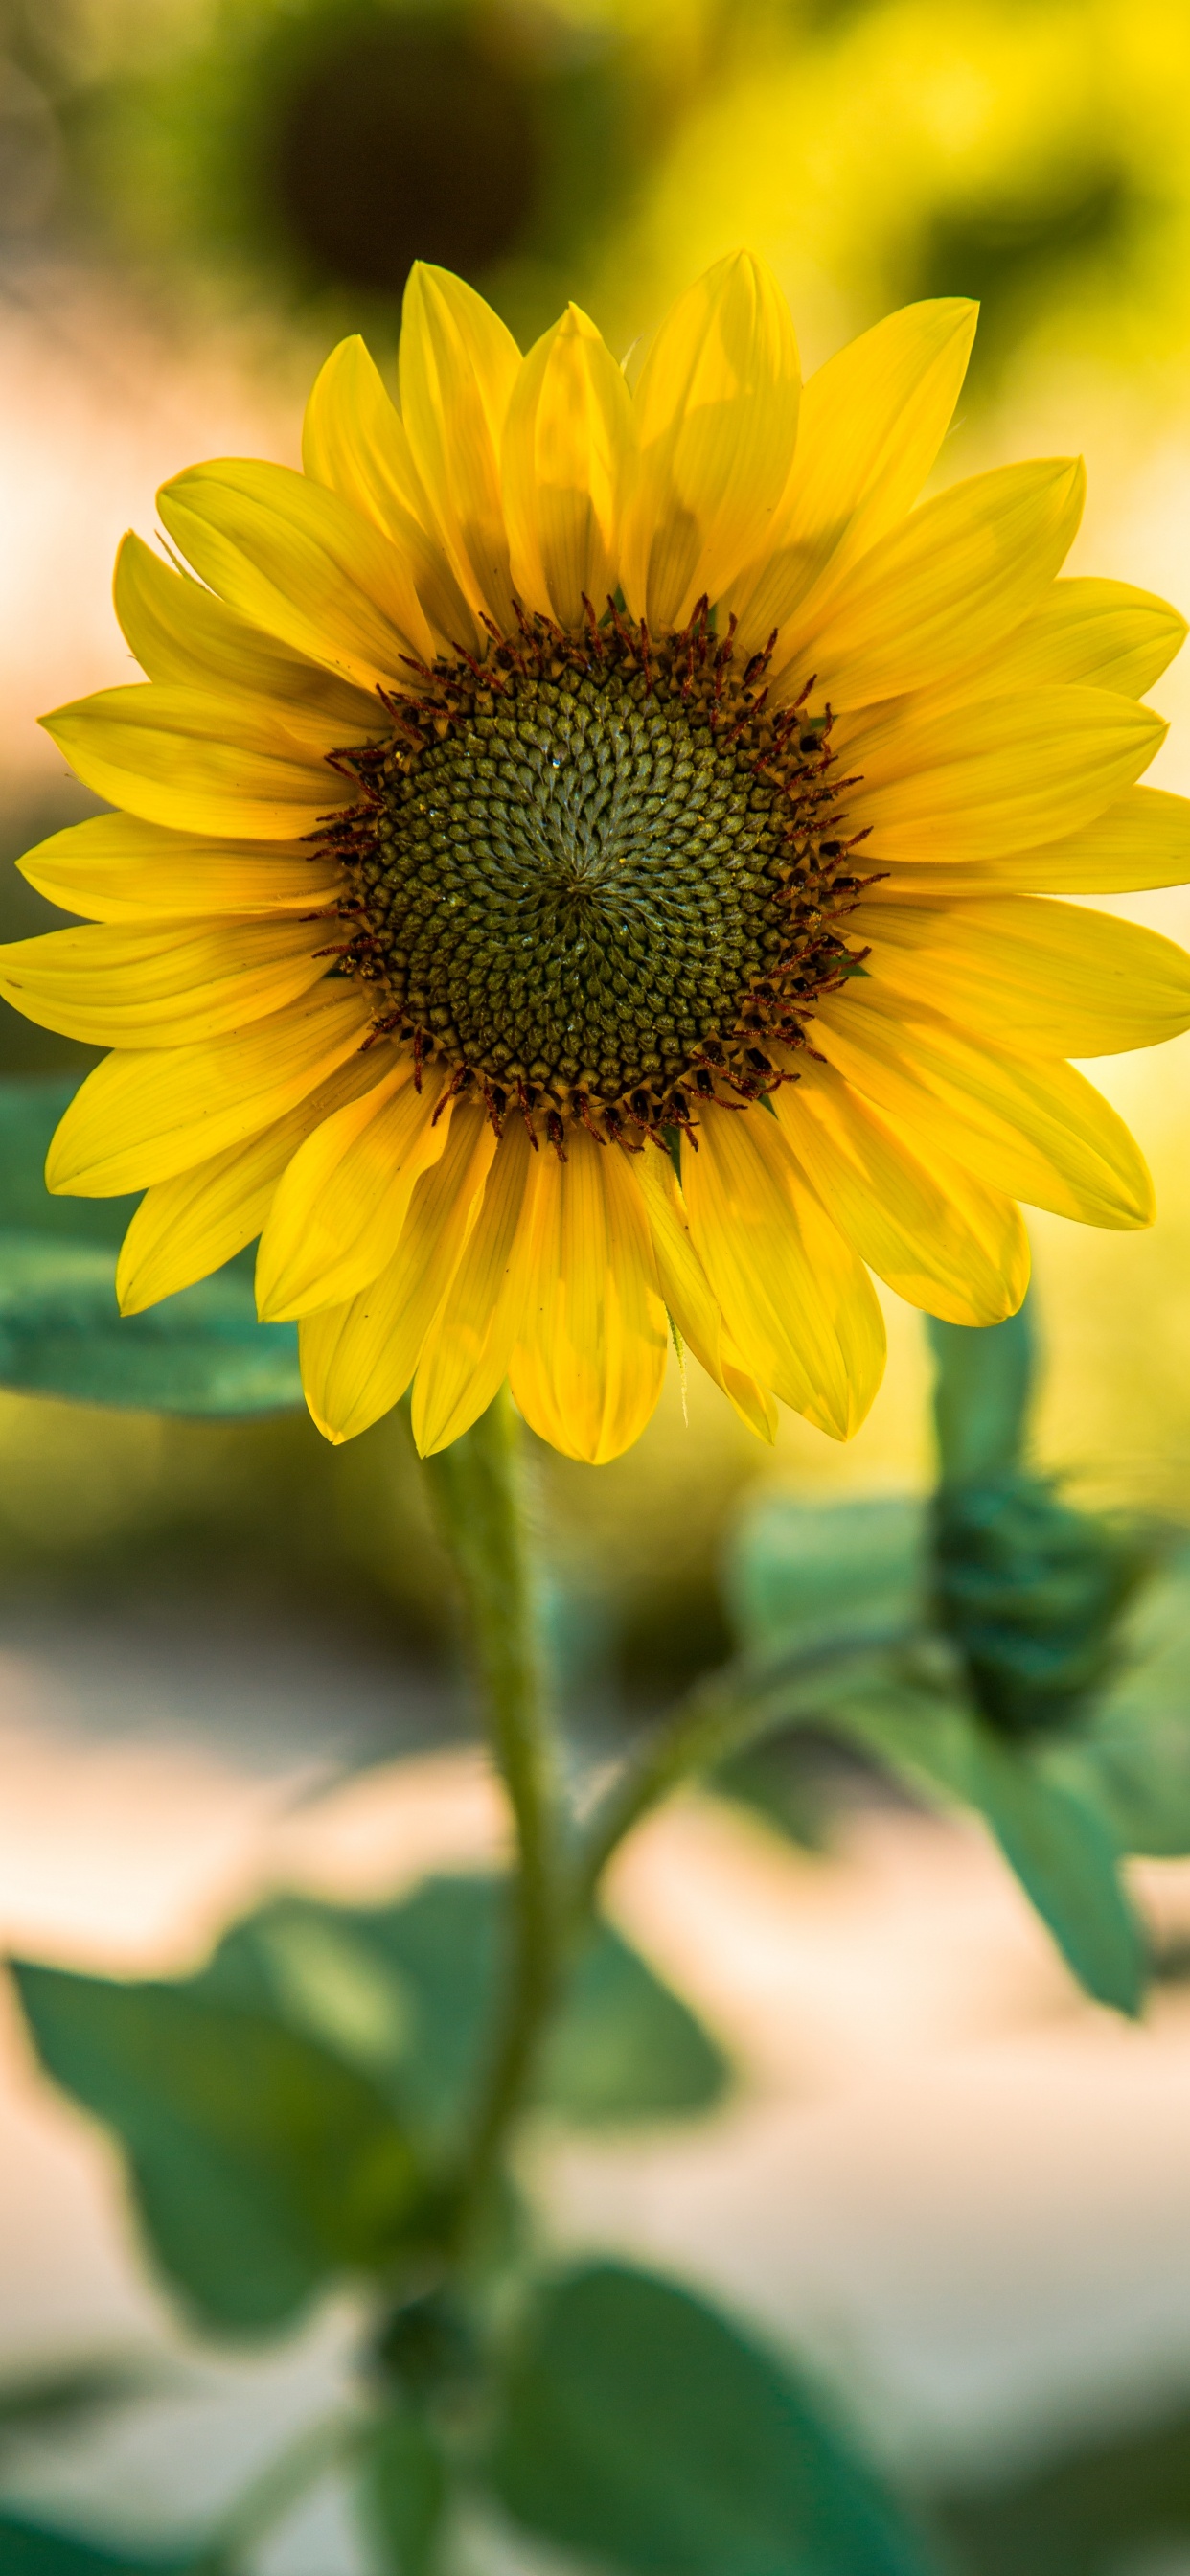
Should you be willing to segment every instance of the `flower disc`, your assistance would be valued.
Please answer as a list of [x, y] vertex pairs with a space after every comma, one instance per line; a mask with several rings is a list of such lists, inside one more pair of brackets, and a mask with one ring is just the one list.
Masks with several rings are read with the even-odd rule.
[[737, 677], [730, 641], [716, 642], [703, 615], [687, 633], [657, 645], [622, 618], [576, 642], [539, 621], [513, 645], [501, 642], [483, 666], [440, 665], [416, 714], [402, 707], [397, 742], [351, 755], [366, 790], [366, 804], [330, 834], [349, 870], [350, 969], [382, 987], [381, 1027], [398, 1025], [484, 1091], [498, 1118], [512, 1093], [527, 1107], [616, 1117], [618, 1103], [636, 1124], [685, 1123], [684, 1079], [706, 1090], [720, 1074], [751, 1099], [779, 1079], [760, 1042], [767, 1034], [798, 1043], [797, 1005], [838, 982], [847, 955], [829, 923], [857, 897], [830, 785], [829, 729], [789, 710], [775, 723], [764, 716], [763, 655]]

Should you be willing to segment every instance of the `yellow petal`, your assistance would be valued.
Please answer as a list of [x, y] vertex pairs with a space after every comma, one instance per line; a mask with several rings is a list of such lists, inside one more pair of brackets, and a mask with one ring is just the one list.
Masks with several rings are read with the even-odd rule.
[[909, 306], [883, 320], [820, 368], [803, 389], [797, 444], [788, 485], [765, 549], [729, 589], [726, 605], [741, 617], [741, 643], [750, 650], [782, 626], [799, 605], [804, 614], [819, 606], [860, 557], [903, 518], [924, 485], [942, 442], [966, 369], [978, 308], [966, 299], [941, 299]]
[[137, 1313], [222, 1267], [261, 1232], [283, 1169], [306, 1136], [338, 1107], [375, 1085], [381, 1069], [373, 1052], [352, 1057], [294, 1109], [245, 1143], [240, 1143], [147, 1190], [125, 1236], [117, 1267], [116, 1291], [122, 1313]]
[[884, 720], [879, 741], [849, 739], [844, 750], [849, 769], [862, 772], [862, 784], [845, 796], [849, 830], [872, 827], [863, 865], [907, 860], [919, 864], [933, 853], [946, 862], [980, 860], [1043, 842], [1086, 825], [1149, 765], [1168, 728], [1151, 711], [1113, 693], [1080, 687], [1050, 687], [1025, 696], [993, 699], [939, 716], [914, 712]]
[[434, 524], [459, 586], [475, 611], [488, 612], [504, 630], [513, 625], [512, 586], [502, 505], [499, 460], [508, 407], [521, 360], [516, 344], [500, 319], [468, 285], [444, 270], [418, 261], [405, 288], [399, 359], [401, 407], [413, 459], [434, 515]]
[[887, 887], [892, 894], [921, 894], [947, 902], [995, 892], [1042, 893], [1124, 892], [1185, 883], [1190, 879], [1190, 800], [1156, 789], [1134, 785], [1093, 820], [1061, 840], [951, 867], [941, 860], [887, 864]]
[[723, 1318], [691, 1236], [688, 1213], [668, 1152], [643, 1154], [632, 1167], [645, 1196], [664, 1301], [682, 1339], [705, 1370], [723, 1390], [751, 1429], [771, 1444], [777, 1428], [776, 1410], [768, 1391], [735, 1361]]
[[771, 271], [750, 253], [737, 252], [718, 262], [674, 305], [655, 335], [640, 375], [634, 405], [641, 460], [635, 494], [625, 525], [621, 575], [627, 605], [657, 630], [684, 625], [702, 593], [715, 600], [766, 540], [789, 475], [797, 431], [800, 374], [796, 343], [786, 298]]
[[708, 1105], [700, 1112], [699, 1153], [683, 1148], [683, 1180], [692, 1236], [745, 1366], [783, 1401], [838, 1439], [849, 1438], [863, 1420], [881, 1381], [886, 1351], [882, 1318], [867, 1273], [798, 1172], [775, 1118], [760, 1108], [739, 1114]]
[[429, 533], [433, 517], [413, 457], [405, 426], [362, 339], [356, 334], [340, 343], [322, 367], [308, 402], [303, 429], [303, 467], [307, 477], [339, 495], [397, 546], [410, 567], [419, 599], [442, 645], [462, 644], [473, 650], [480, 637], [471, 611], [437, 540]]
[[411, 1426], [419, 1454], [430, 1455], [450, 1445], [487, 1409], [504, 1380], [521, 1326], [528, 1292], [535, 1164], [526, 1130], [518, 1120], [505, 1130], [488, 1175], [482, 1201], [451, 1284], [423, 1344], [413, 1390]]
[[412, 1059], [404, 1058], [366, 1095], [334, 1113], [300, 1148], [282, 1177], [262, 1237], [256, 1265], [257, 1306], [263, 1320], [287, 1319], [348, 1301], [371, 1282], [394, 1254], [417, 1178], [440, 1157], [449, 1131], [449, 1110], [434, 1122], [445, 1079], [439, 1066], [428, 1067], [420, 1091], [414, 1082]]
[[476, 1211], [497, 1142], [483, 1107], [461, 1102], [453, 1111], [448, 1142], [439, 1162], [418, 1179], [394, 1256], [369, 1287], [347, 1304], [303, 1319], [299, 1335], [303, 1382], [311, 1414], [323, 1433], [337, 1443], [358, 1435], [397, 1403], [411, 1380], [429, 1326], [447, 1290]]
[[1024, 1051], [1076, 1056], [1115, 1052], [1160, 1042], [1190, 1027], [1190, 958], [1174, 943], [1140, 924], [1050, 899], [1008, 895], [976, 899], [951, 907], [874, 894], [852, 914], [850, 928], [871, 946], [865, 973], [875, 981]]
[[28, 881], [52, 902], [94, 921], [112, 922], [273, 912], [313, 912], [333, 903], [342, 886], [341, 866], [309, 844], [232, 843], [171, 831], [127, 814], [102, 814], [53, 835], [16, 863]]
[[513, 583], [527, 606], [549, 612], [566, 628], [582, 627], [584, 595], [601, 614], [607, 597], [618, 587], [620, 519], [633, 464], [635, 433], [632, 404], [623, 374], [592, 322], [572, 302], [559, 322], [536, 342], [523, 363], [512, 396], [503, 442], [503, 485]]
[[327, 922], [280, 920], [219, 924], [98, 925], [66, 929], [0, 947], [0, 993], [34, 1023], [92, 1044], [160, 1049], [224, 1034], [282, 1009], [326, 975]]
[[216, 697], [177, 687], [150, 684], [101, 691], [40, 720], [87, 786], [145, 820], [203, 835], [291, 840], [314, 830], [321, 815], [352, 801], [352, 788], [314, 753], [290, 757], [270, 746], [258, 701], [227, 691]]
[[[1190, 800], [1158, 789], [1135, 785], [1080, 831], [1015, 857], [985, 864], [989, 891], [997, 884], [1042, 892], [1122, 892], [1181, 884], [1190, 880]], [[929, 891], [935, 880], [922, 873], [922, 891]], [[981, 891], [976, 883], [966, 890]]]
[[843, 1234], [872, 1269], [908, 1301], [955, 1324], [989, 1326], [1018, 1311], [1028, 1284], [1030, 1264], [1028, 1237], [1014, 1201], [989, 1189], [937, 1148], [926, 1164], [833, 1069], [798, 1056], [799, 1080], [774, 1095], [778, 1120], [803, 1172]]
[[122, 632], [146, 675], [152, 680], [218, 694], [228, 687], [273, 701], [273, 724], [289, 738], [307, 738], [319, 756], [339, 746], [374, 739], [383, 728], [384, 719], [375, 697], [256, 627], [195, 581], [173, 569], [152, 552], [134, 532], [122, 539], [114, 576], [114, 604]]
[[1146, 694], [1181, 648], [1187, 632], [1186, 619], [1160, 597], [1114, 580], [1081, 577], [1056, 580], [1011, 636], [962, 666], [935, 696], [935, 705], [961, 702], [979, 693], [999, 695], [1054, 684], [1088, 684], [1138, 698]]
[[984, 1035], [974, 1040], [926, 1005], [910, 1005], [871, 983], [821, 1005], [811, 1029], [815, 1046], [910, 1142], [926, 1162], [939, 1150], [1006, 1195], [1100, 1227], [1123, 1231], [1150, 1224], [1154, 1212], [1151, 1180], [1136, 1144], [1118, 1116], [1078, 1071], [1060, 1060], [1016, 1056]]
[[1012, 465], [978, 476], [925, 503], [867, 553], [815, 613], [792, 619], [782, 635], [772, 668], [783, 672], [780, 695], [794, 697], [813, 676], [812, 704], [856, 709], [902, 692], [928, 689], [952, 673], [956, 660], [1008, 637], [1055, 575], [1076, 533], [1085, 497], [1085, 472], [1080, 460], [1059, 459]]
[[83, 1083], [56, 1130], [47, 1161], [46, 1180], [52, 1192], [102, 1197], [142, 1189], [197, 1164], [281, 1118], [359, 1048], [370, 1024], [369, 1008], [356, 987], [332, 977], [307, 998], [242, 1033], [159, 1052], [121, 1050], [107, 1057]]
[[527, 1308], [509, 1372], [514, 1399], [535, 1432], [564, 1454], [601, 1465], [621, 1454], [643, 1431], [660, 1396], [669, 1342], [645, 1207], [618, 1146], [602, 1148], [581, 1128], [568, 1136], [566, 1164], [546, 1149], [537, 1156]]
[[405, 560], [375, 526], [333, 493], [288, 468], [252, 460], [227, 459], [190, 467], [158, 493], [159, 514], [176, 545], [216, 594], [260, 627], [342, 673], [363, 689], [407, 685], [407, 657], [425, 660], [434, 644]]

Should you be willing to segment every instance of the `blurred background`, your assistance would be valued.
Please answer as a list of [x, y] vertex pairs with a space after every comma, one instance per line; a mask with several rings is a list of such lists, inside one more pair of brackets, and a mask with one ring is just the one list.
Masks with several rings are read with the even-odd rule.
[[[49, 706], [132, 675], [110, 606], [110, 563], [126, 525], [152, 535], [156, 484], [201, 455], [257, 452], [296, 463], [304, 390], [335, 339], [360, 328], [391, 379], [403, 281], [416, 256], [459, 269], [528, 343], [574, 295], [620, 352], [704, 265], [742, 240], [771, 260], [792, 298], [807, 371], [896, 302], [960, 292], [983, 303], [975, 360], [937, 480], [1034, 452], [1085, 452], [1091, 497], [1070, 569], [1126, 578], [1190, 604], [1190, 14], [1169, 0], [531, 0], [0, 0], [0, 930], [15, 937], [56, 921], [6, 861], [93, 805], [34, 721]], [[754, 2093], [709, 2145], [556, 2156], [557, 2223], [699, 2266], [839, 2375], [888, 2458], [934, 2487], [1037, 2481], [1065, 2451], [1122, 2441], [1190, 2403], [1190, 2022], [1173, 1987], [1140, 2033], [1082, 2003], [976, 1830], [926, 1823], [859, 1773], [831, 1777], [834, 1828], [817, 1856], [694, 1806], [645, 1837], [617, 1896], [637, 1936], [742, 2052]], [[108, 1968], [186, 1963], [233, 1904], [285, 1874], [348, 1893], [487, 1849], [493, 1828], [472, 1756], [443, 1576], [403, 1418], [334, 1453], [297, 1417], [228, 1429], [0, 1396], [0, 1930], [8, 1941]], [[785, 1415], [774, 1453], [759, 1448], [694, 1369], [630, 1457], [598, 1473], [533, 1459], [560, 1680], [608, 1740], [726, 1649], [719, 1571], [728, 1526], [762, 1479], [810, 1496], [921, 1491], [933, 1472], [921, 1319], [889, 1299], [890, 1373], [871, 1420], [845, 1452]], [[1031, 1220], [1046, 1357], [1038, 1449], [1086, 1501], [1190, 1518], [1190, 1042], [1092, 1069], [1151, 1156], [1161, 1222], [1140, 1239]], [[103, 2339], [166, 2334], [128, 2248], [106, 2152], [33, 2082], [18, 2055], [0, 2135], [0, 2251], [12, 2284], [0, 2375]], [[22, 2453], [16, 2491], [162, 2495], [177, 2475], [84, 2443], [74, 2467]], [[94, 1059], [4, 1012], [0, 1072], [68, 1075]], [[1190, 667], [1175, 667], [1156, 694], [1173, 727], [1152, 781], [1190, 792]], [[283, 2412], [323, 2347], [261, 2373], [255, 2404]], [[1173, 891], [1118, 906], [1176, 936], [1190, 935], [1190, 897]], [[1068, 2562], [1146, 2576], [1190, 2561], [1121, 2549]], [[1156, 1914], [1190, 1913], [1179, 1864], [1146, 1865]], [[227, 2428], [243, 2411], [227, 2373], [191, 2403]]]

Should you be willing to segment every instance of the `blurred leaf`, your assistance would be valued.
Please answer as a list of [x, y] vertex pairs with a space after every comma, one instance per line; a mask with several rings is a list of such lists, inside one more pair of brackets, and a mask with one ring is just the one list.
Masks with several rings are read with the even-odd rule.
[[1090, 1782], [1045, 1749], [1018, 1747], [1002, 1739], [943, 1692], [932, 1710], [923, 1688], [900, 1702], [894, 1688], [855, 1697], [835, 1712], [835, 1720], [851, 1736], [930, 1799], [958, 1800], [980, 1811], [1029, 1897], [1048, 1926], [1073, 1973], [1097, 2000], [1134, 2015], [1143, 2001], [1145, 1958], [1144, 1938], [1118, 1876], [1119, 1849], [1109, 1819]]
[[45, 1188], [44, 1165], [53, 1133], [79, 1086], [77, 1078], [0, 1078], [0, 1199], [6, 1228], [59, 1240], [100, 1244], [117, 1251], [139, 1202], [138, 1194], [99, 1199], [54, 1196]]
[[79, 2363], [33, 2377], [0, 2379], [0, 2444], [6, 2435], [78, 2421], [141, 2396], [160, 2377], [159, 2365], [142, 2358], [116, 2356]]
[[366, 2078], [310, 2039], [259, 2013], [236, 2010], [186, 1985], [114, 1982], [20, 1962], [13, 1972], [45, 2068], [64, 2088], [114, 2130], [125, 2148], [142, 2222], [162, 2268], [209, 2327], [257, 2331], [286, 2323], [336, 2272], [379, 2267], [390, 2258], [408, 2223], [418, 2183], [410, 2149], [388, 2105]]
[[1169, 1857], [1190, 1852], [1190, 1549], [1185, 1549], [1149, 1583], [1127, 1620], [1120, 1673], [1095, 1705], [1080, 1745], [1081, 1760], [1112, 1820], [1123, 1850]]
[[801, 2386], [718, 2315], [684, 2290], [642, 2272], [608, 2263], [572, 2272], [544, 2292], [513, 2363], [487, 2470], [505, 2509], [547, 2540], [647, 2576], [823, 2576], [921, 2576], [931, 2561], [898, 2508]]
[[193, 2554], [147, 2557], [121, 2549], [99, 2546], [79, 2536], [44, 2527], [17, 2515], [0, 2514], [0, 2568], [5, 2576], [186, 2576], [197, 2565]]
[[301, 1406], [295, 1327], [258, 1324], [250, 1272], [240, 1262], [135, 1317], [121, 1318], [115, 1295], [115, 1258], [137, 1201], [53, 1197], [44, 1186], [44, 1160], [54, 1129], [77, 1085], [56, 1080], [0, 1080], [0, 1386], [109, 1406], [214, 1417], [256, 1416]]
[[912, 1633], [924, 1616], [925, 1508], [917, 1499], [899, 1497], [810, 1505], [780, 1493], [765, 1496], [745, 1512], [731, 1545], [726, 1571], [728, 1602], [744, 1651], [761, 1656], [783, 1653], [818, 1653], [834, 1644], [849, 1650]]
[[[428, 2154], [450, 2154], [460, 2138], [479, 2084], [497, 2012], [506, 1935], [503, 1885], [496, 1878], [429, 1878], [399, 1905], [375, 1910], [326, 1907], [298, 1898], [280, 1899], [230, 1930], [198, 1983], [203, 1991], [280, 2016], [296, 2029], [312, 2032], [380, 2083]], [[576, 1961], [567, 1998], [546, 2048], [537, 2091], [538, 2104], [583, 2124], [695, 2113], [718, 2099], [728, 2078], [724, 2060], [687, 2006], [605, 1922]]]
[[962, 2566], [972, 2576], [1125, 2576], [1123, 2572], [1180, 2568], [1190, 2530], [1190, 2419], [1184, 2414], [1173, 2421], [1144, 2426], [1113, 2438], [1098, 2438], [1071, 2456], [1033, 2468], [1027, 2475], [978, 2492], [958, 2492], [938, 2499], [938, 2515]]
[[696, 2017], [606, 1921], [578, 1959], [564, 2005], [547, 2042], [538, 2090], [542, 2104], [572, 2121], [589, 2126], [614, 2121], [695, 2114], [710, 2107], [721, 2097], [729, 2078], [725, 2060]]
[[936, 1366], [934, 1409], [942, 1486], [978, 1483], [1016, 1466], [1023, 1451], [1035, 1369], [1035, 1353], [1030, 1300], [1028, 1296], [1017, 1315], [998, 1325], [981, 1328], [958, 1327], [928, 1315], [926, 1322]]
[[377, 2545], [382, 2564], [396, 2576], [425, 2576], [434, 2558], [448, 2496], [448, 2477], [443, 2455], [423, 2417], [409, 2410], [387, 2416], [367, 2452], [361, 2474], [359, 2498], [365, 2529]]
[[260, 1415], [296, 1407], [301, 1401], [295, 1327], [257, 1323], [251, 1282], [227, 1273], [200, 1283], [131, 1318], [120, 1317], [114, 1292], [115, 1256], [92, 1243], [0, 1232], [0, 1383], [11, 1388], [103, 1405], [182, 1414], [227, 1417]]
[[828, 1808], [819, 1783], [805, 1770], [803, 1749], [798, 1734], [788, 1730], [761, 1741], [727, 1760], [709, 1775], [708, 1787], [759, 1816], [803, 1851], [823, 1851], [828, 1838]]

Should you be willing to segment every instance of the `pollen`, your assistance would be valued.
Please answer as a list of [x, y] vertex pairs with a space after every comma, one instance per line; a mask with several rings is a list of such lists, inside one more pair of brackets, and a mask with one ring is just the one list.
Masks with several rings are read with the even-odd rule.
[[566, 1121], [576, 1118], [605, 1139], [689, 1127], [698, 1097], [755, 1100], [789, 1075], [774, 1068], [765, 1043], [799, 1044], [802, 1015], [855, 966], [839, 925], [860, 891], [833, 773], [829, 721], [808, 722], [800, 707], [768, 713], [764, 653], [737, 671], [732, 634], [716, 638], [704, 602], [684, 632], [658, 640], [615, 608], [576, 639], [538, 615], [510, 639], [493, 630], [485, 659], [437, 663], [423, 673], [424, 695], [394, 703], [391, 740], [335, 756], [361, 786], [360, 802], [321, 836], [338, 852], [344, 875], [342, 968], [373, 989], [377, 1033], [398, 1035], [450, 1066], [454, 1091], [477, 1085], [498, 1128], [512, 1103], [563, 1154]]

